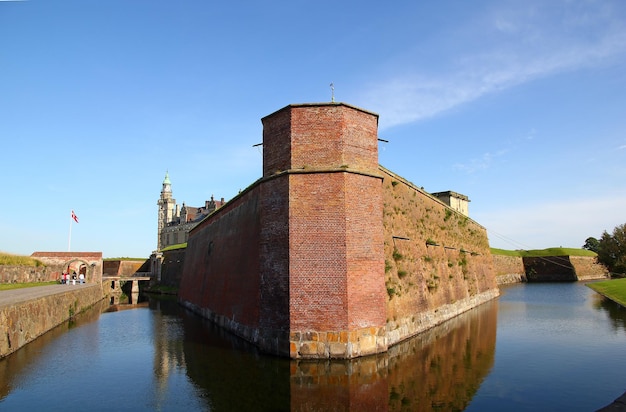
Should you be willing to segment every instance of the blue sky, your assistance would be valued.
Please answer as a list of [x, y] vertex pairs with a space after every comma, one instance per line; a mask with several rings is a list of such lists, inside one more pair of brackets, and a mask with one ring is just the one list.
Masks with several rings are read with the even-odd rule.
[[[289, 104], [331, 101], [331, 81], [336, 99], [380, 114], [379, 137], [390, 141], [380, 145], [379, 163], [431, 192], [453, 190], [470, 196], [470, 216], [488, 229], [491, 246], [508, 249], [583, 246], [585, 239], [626, 222], [626, 1], [392, 1], [234, 1], [230, 2], [139, 0], [33, 0], [0, 2], [0, 169], [4, 186], [0, 206], [0, 251], [25, 255], [41, 251], [102, 251], [105, 257], [147, 257], [157, 246], [157, 200], [167, 170], [177, 202], [200, 207], [211, 195], [228, 200], [262, 175], [262, 149], [252, 146], [262, 141], [261, 118]], [[73, 208], [81, 221], [71, 225], [70, 242], [70, 212]]]

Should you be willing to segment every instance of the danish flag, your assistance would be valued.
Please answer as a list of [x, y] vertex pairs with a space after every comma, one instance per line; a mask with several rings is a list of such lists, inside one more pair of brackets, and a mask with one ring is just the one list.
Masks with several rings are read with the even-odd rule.
[[73, 210], [71, 212], [71, 217], [77, 224], [79, 221], [77, 215], [75, 214]]

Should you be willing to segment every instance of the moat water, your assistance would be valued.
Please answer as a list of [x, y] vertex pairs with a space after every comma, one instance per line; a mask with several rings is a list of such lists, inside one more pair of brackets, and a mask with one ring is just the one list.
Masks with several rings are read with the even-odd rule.
[[171, 300], [153, 300], [126, 310], [106, 312], [106, 307], [99, 307], [48, 333], [0, 362], [0, 411], [7, 411], [327, 411], [432, 411], [594, 411], [611, 402], [626, 390], [626, 311], [596, 294], [582, 283], [525, 284], [503, 287], [501, 297], [393, 348], [387, 354], [350, 361], [299, 362], [262, 355], [249, 345], [187, 312]]

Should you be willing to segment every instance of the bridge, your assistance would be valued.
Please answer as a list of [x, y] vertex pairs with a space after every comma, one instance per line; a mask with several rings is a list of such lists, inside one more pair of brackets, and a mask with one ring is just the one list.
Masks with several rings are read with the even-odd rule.
[[116, 297], [119, 301], [119, 296], [122, 292], [121, 285], [127, 282], [132, 282], [131, 289], [131, 294], [129, 297], [129, 304], [137, 303], [139, 292], [139, 281], [149, 281], [153, 279], [151, 272], [137, 272], [131, 276], [112, 275], [103, 275], [102, 280], [103, 286], [110, 281], [111, 289], [114, 293], [111, 294], [111, 304], [116, 303]]

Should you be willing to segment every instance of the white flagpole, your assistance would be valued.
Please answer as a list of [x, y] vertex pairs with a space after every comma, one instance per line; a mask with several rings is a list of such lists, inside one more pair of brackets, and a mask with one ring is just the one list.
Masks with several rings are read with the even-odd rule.
[[72, 221], [73, 219], [71, 215], [70, 216], [70, 224], [69, 228], [68, 245], [68, 252], [70, 252], [71, 237], [72, 225]]

